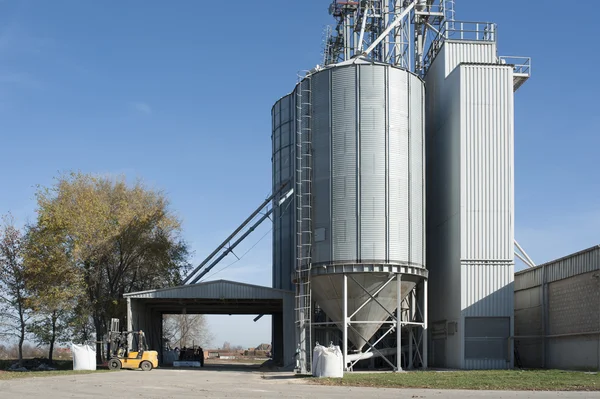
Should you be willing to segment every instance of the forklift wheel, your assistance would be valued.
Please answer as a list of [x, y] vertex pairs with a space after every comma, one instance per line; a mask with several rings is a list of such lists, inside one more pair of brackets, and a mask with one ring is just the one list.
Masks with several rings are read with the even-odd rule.
[[118, 359], [110, 359], [108, 363], [108, 368], [111, 370], [120, 370], [122, 366], [122, 364], [120, 360]]
[[153, 366], [151, 362], [147, 361], [142, 361], [140, 365], [141, 370], [144, 371], [148, 371], [152, 370]]

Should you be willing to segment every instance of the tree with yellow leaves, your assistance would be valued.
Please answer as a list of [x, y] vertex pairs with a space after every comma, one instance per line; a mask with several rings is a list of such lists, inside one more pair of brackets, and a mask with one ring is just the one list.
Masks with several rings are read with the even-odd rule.
[[57, 177], [54, 186], [39, 189], [37, 193], [38, 215], [36, 224], [32, 229], [33, 249], [31, 253], [33, 258], [37, 258], [36, 274], [41, 284], [45, 275], [49, 276], [47, 288], [42, 283], [38, 292], [40, 298], [59, 298], [58, 302], [65, 300], [63, 287], [73, 288], [73, 292], [68, 295], [80, 303], [84, 301], [91, 314], [95, 328], [97, 340], [101, 340], [106, 332], [108, 322], [112, 317], [125, 318], [124, 293], [157, 288], [179, 284], [184, 273], [189, 269], [187, 244], [181, 239], [181, 223], [169, 209], [169, 204], [163, 193], [149, 189], [140, 182], [129, 186], [123, 177], [116, 179], [77, 173]]

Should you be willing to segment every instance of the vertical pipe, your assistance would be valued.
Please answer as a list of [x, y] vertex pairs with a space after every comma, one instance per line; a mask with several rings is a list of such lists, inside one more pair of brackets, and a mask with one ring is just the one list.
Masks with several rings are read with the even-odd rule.
[[345, 14], [344, 25], [345, 34], [344, 37], [344, 56], [345, 60], [349, 60], [351, 56], [350, 54], [351, 42], [351, 37], [352, 33], [351, 28], [351, 18], [349, 14], [347, 14], [346, 16]]
[[396, 275], [397, 279], [397, 309], [396, 328], [397, 340], [396, 347], [397, 345], [396, 361], [397, 365], [395, 371], [402, 371], [402, 365], [401, 361], [402, 349], [401, 333], [402, 325], [401, 323], [402, 319], [402, 310], [401, 306], [402, 300], [401, 291], [401, 274], [399, 273]]
[[304, 285], [301, 279], [303, 278], [300, 274], [299, 279], [299, 285], [300, 283], [299, 292], [300, 303], [299, 306], [299, 316], [298, 320], [299, 324], [299, 336], [300, 334], [299, 341], [300, 345], [299, 350], [300, 368], [300, 372], [305, 375], [306, 371], [306, 333], [304, 305], [303, 300], [305, 293], [304, 289]]
[[347, 274], [344, 274], [343, 277], [343, 338], [342, 336], [343, 344], [343, 353], [344, 367], [347, 372], [348, 370], [347, 368], [348, 362], [347, 360], [348, 352], [348, 301]]
[[[413, 370], [413, 344], [414, 330], [412, 326], [413, 325], [409, 325], [409, 353], [408, 368]], [[414, 289], [410, 292], [409, 307], [409, 322], [415, 322], [414, 314], [415, 304], [416, 298], [414, 293]]]
[[546, 368], [546, 352], [547, 318], [546, 288], [546, 267], [542, 265], [541, 271], [542, 275], [541, 294], [541, 301], [542, 323], [542, 358], [542, 368]]
[[[381, 11], [383, 18], [383, 30], [387, 27], [389, 23], [389, 0], [382, 0], [382, 6]], [[385, 38], [383, 43], [382, 52], [382, 61], [387, 63], [388, 59], [388, 55], [390, 51], [390, 41], [389, 39], [390, 35], [388, 34]]]
[[422, 351], [423, 361], [423, 369], [427, 369], [428, 365], [428, 281], [426, 278], [424, 281], [424, 289], [423, 296], [424, 294], [423, 303], [423, 324], [424, 322], [423, 329], [422, 345], [423, 349]]

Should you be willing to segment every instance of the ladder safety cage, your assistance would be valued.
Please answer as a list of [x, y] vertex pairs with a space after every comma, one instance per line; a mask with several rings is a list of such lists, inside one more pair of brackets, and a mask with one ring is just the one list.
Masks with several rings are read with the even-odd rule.
[[296, 235], [296, 262], [294, 279], [296, 286], [295, 306], [298, 349], [296, 367], [298, 373], [304, 374], [310, 371], [312, 355], [311, 325], [312, 317], [312, 298], [310, 280], [313, 235], [312, 226], [312, 150], [311, 118], [312, 110], [312, 86], [311, 76], [309, 72], [304, 76], [299, 76], [299, 81], [296, 91], [296, 130], [295, 161]]

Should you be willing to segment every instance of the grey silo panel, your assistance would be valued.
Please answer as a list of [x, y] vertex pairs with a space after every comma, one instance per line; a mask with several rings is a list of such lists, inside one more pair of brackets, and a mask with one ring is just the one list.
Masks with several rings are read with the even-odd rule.
[[388, 183], [389, 189], [389, 259], [408, 261], [409, 257], [409, 180], [406, 172], [409, 160], [408, 109], [408, 74], [402, 72], [390, 67], [389, 72], [389, 170]]
[[359, 152], [360, 166], [359, 178], [360, 194], [360, 252], [359, 259], [363, 261], [374, 260], [382, 261], [386, 259], [386, 134], [386, 120], [385, 116], [386, 98], [385, 66], [360, 66], [359, 71], [359, 124], [360, 148]]
[[409, 93], [410, 99], [409, 112], [410, 146], [409, 151], [410, 161], [409, 165], [410, 169], [410, 263], [423, 264], [424, 260], [424, 214], [423, 210], [424, 192], [424, 149], [423, 144], [424, 118], [423, 111], [424, 91], [422, 82], [413, 75], [409, 75]]
[[357, 152], [356, 127], [356, 77], [354, 68], [337, 68], [332, 70], [332, 208], [332, 243], [333, 261], [357, 260], [357, 204], [356, 169], [357, 165], [356, 156]]
[[[277, 190], [282, 183], [292, 177], [294, 166], [294, 146], [293, 135], [295, 123], [294, 121], [293, 94], [281, 98], [273, 108], [273, 189]], [[281, 208], [275, 207], [273, 218], [274, 222], [273, 237], [273, 287], [291, 289], [291, 273], [295, 256], [293, 245], [293, 232], [294, 200], [292, 196]]]
[[331, 260], [331, 125], [330, 121], [331, 111], [330, 103], [331, 95], [331, 87], [330, 82], [331, 72], [327, 70], [315, 75], [312, 79], [312, 104], [313, 108], [311, 122], [312, 120], [313, 170], [313, 198], [319, 199], [313, 203], [313, 224], [315, 231], [319, 231], [320, 238], [315, 235], [312, 258], [313, 264]]

